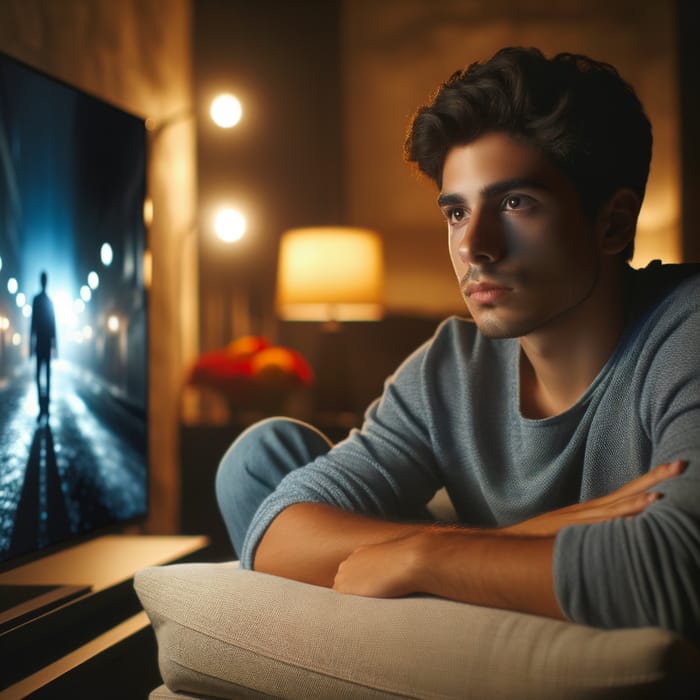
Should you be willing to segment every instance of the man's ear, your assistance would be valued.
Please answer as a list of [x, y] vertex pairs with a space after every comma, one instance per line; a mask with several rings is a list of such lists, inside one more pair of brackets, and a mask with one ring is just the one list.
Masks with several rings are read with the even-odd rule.
[[641, 205], [639, 197], [634, 191], [628, 188], [623, 188], [615, 192], [601, 209], [597, 219], [597, 227], [602, 252], [609, 255], [615, 255], [623, 251], [633, 239], [635, 235], [638, 216]]

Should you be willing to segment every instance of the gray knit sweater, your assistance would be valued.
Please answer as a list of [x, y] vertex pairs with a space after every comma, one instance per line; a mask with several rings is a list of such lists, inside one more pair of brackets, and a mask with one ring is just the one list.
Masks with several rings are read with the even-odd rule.
[[244, 566], [250, 567], [258, 541], [279, 511], [296, 502], [321, 502], [388, 518], [410, 517], [420, 510], [441, 486], [446, 487], [463, 524], [489, 528], [515, 523], [543, 512], [608, 493], [659, 464], [682, 458], [690, 463], [684, 474], [658, 488], [665, 496], [638, 517], [564, 528], [556, 538], [553, 567], [556, 594], [562, 609], [572, 621], [605, 627], [664, 626], [700, 641], [700, 275], [694, 267], [657, 265], [631, 273], [637, 309], [612, 356], [580, 400], [563, 414], [541, 420], [523, 419], [519, 406], [519, 340], [487, 339], [468, 321], [452, 317], [387, 380], [382, 397], [368, 408], [363, 426], [315, 462], [289, 475], [261, 506], [251, 525], [241, 557]]

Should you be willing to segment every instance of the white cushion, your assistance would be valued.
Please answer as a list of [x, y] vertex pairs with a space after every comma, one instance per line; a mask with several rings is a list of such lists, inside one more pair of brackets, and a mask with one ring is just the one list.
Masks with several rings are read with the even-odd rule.
[[[700, 652], [677, 635], [657, 629], [605, 631], [554, 620], [420, 596], [387, 600], [341, 595], [330, 590], [237, 568], [235, 563], [216, 564], [180, 564], [141, 570], [135, 578], [135, 588], [156, 632], [162, 678], [171, 691], [226, 698], [263, 697], [327, 700], [331, 698], [429, 698], [518, 699], [638, 697], [700, 697]], [[159, 689], [153, 698], [184, 697]]]

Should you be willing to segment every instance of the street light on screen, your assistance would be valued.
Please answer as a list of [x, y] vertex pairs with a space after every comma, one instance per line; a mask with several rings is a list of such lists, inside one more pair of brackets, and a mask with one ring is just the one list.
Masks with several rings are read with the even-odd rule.
[[113, 261], [113, 249], [109, 243], [106, 242], [101, 245], [100, 251], [100, 257], [102, 264], [106, 267], [110, 266]]

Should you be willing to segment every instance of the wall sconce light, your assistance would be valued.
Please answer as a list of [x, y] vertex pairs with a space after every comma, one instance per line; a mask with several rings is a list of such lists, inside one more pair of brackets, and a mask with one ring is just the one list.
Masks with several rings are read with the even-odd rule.
[[382, 316], [383, 276], [383, 256], [382, 243], [378, 234], [368, 229], [344, 227], [310, 227], [289, 230], [281, 237], [278, 266], [276, 304], [278, 315], [285, 320], [313, 320], [334, 323], [361, 320], [379, 320]]
[[244, 236], [247, 226], [247, 221], [244, 215], [236, 209], [230, 208], [223, 208], [217, 214], [215, 218], [215, 231], [220, 240], [226, 243], [233, 243], [238, 241]]
[[217, 96], [212, 102], [210, 110], [210, 115], [215, 124], [221, 128], [229, 129], [238, 124], [242, 116], [242, 107], [240, 101], [233, 95], [226, 93]]
[[[222, 129], [232, 128], [240, 122], [243, 112], [241, 102], [233, 95], [229, 93], [223, 93], [216, 96], [211, 103], [209, 111], [210, 116], [215, 125]], [[245, 217], [239, 212], [229, 209], [224, 209], [219, 212], [215, 219], [215, 232], [220, 239], [228, 243], [239, 240], [245, 232], [246, 226]], [[191, 120], [196, 120], [197, 116], [191, 107], [175, 111], [163, 119], [159, 120], [149, 117], [144, 121], [149, 137], [149, 152], [154, 146], [165, 130], [175, 125]], [[154, 204], [151, 197], [147, 196], [144, 202], [143, 212], [144, 222], [148, 228], [153, 222], [154, 216]], [[193, 225], [182, 234], [183, 238], [195, 232], [197, 226]]]

